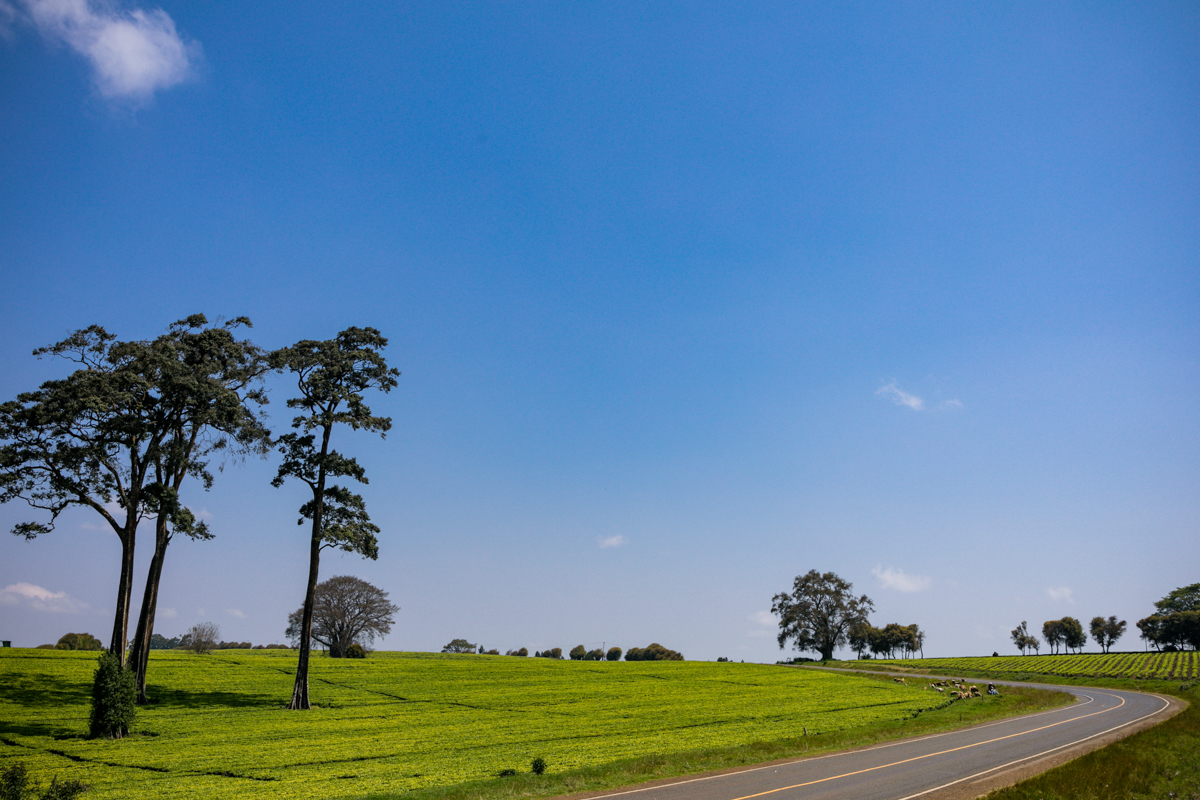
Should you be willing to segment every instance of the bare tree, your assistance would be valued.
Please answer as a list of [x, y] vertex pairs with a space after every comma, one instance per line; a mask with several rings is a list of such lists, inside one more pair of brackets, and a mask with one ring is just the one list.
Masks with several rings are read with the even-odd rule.
[[197, 654], [206, 654], [215, 649], [220, 640], [220, 630], [217, 624], [210, 622], [201, 622], [192, 626], [181, 640], [184, 646]]
[[[387, 635], [400, 608], [388, 601], [388, 593], [355, 576], [335, 576], [317, 585], [314, 598], [311, 636], [326, 649], [331, 657], [344, 657], [352, 644], [367, 645], [376, 638]], [[294, 645], [300, 641], [303, 619], [303, 606], [289, 615], [286, 635]]]

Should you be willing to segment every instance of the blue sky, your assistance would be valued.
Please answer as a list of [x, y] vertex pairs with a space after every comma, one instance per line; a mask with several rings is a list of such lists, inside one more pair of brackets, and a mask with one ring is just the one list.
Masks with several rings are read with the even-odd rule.
[[[664, 643], [691, 658], [778, 659], [770, 598], [807, 570], [835, 571], [876, 600], [875, 622], [917, 622], [928, 631], [927, 656], [1012, 652], [1007, 633], [1021, 621], [1117, 614], [1132, 624], [1173, 588], [1200, 580], [1200, 244], [1200, 10], [1192, 3], [936, 5], [426, 3], [100, 3], [95, 0], [0, 0], [0, 397], [9, 398], [67, 370], [29, 352], [95, 322], [124, 338], [152, 337], [186, 314], [252, 318], [254, 341], [271, 348], [368, 324], [389, 336], [388, 361], [403, 372], [397, 389], [371, 403], [395, 422], [386, 440], [340, 431], [338, 445], [364, 462], [372, 482], [362, 490], [382, 534], [379, 562], [328, 554], [321, 575], [356, 574], [381, 586], [402, 609], [386, 649], [436, 650], [456, 636], [502, 649]], [[169, 636], [211, 619], [228, 639], [281, 642], [287, 614], [302, 602], [308, 545], [295, 520], [299, 488], [271, 489], [274, 461], [228, 465], [210, 493], [192, 485], [185, 499], [207, 517], [217, 539], [171, 546], [157, 628]], [[0, 536], [0, 637], [28, 647], [80, 629], [108, 638], [119, 545], [82, 511], [39, 541]], [[272, 381], [273, 423], [285, 427], [288, 383]], [[13, 504], [0, 508], [3, 529], [30, 516]], [[1141, 648], [1134, 631], [1118, 647]]]

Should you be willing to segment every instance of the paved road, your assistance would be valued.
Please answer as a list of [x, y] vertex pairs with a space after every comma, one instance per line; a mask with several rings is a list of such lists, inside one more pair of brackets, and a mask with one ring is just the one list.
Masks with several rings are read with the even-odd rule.
[[591, 796], [627, 800], [748, 800], [753, 797], [774, 800], [897, 800], [974, 797], [993, 787], [1012, 782], [1015, 775], [1039, 771], [1076, 756], [1098, 745], [1169, 717], [1170, 700], [1161, 696], [1114, 690], [1059, 686], [1040, 686], [1075, 694], [1079, 700], [1071, 706], [957, 731], [894, 742], [856, 750], [613, 793]]

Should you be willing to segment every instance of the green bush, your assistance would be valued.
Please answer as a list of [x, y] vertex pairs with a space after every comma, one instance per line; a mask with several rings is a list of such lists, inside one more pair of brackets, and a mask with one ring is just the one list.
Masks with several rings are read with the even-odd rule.
[[23, 762], [17, 762], [10, 767], [0, 772], [0, 800], [22, 800], [26, 797], [28, 778], [26, 769]]
[[36, 796], [40, 800], [72, 800], [89, 787], [76, 780], [70, 780], [59, 783], [56, 776], [46, 791], [39, 794], [36, 786], [29, 785], [29, 777], [23, 762], [17, 762], [10, 767], [0, 771], [0, 800], [27, 800]]
[[545, 771], [547, 766], [545, 760], [540, 757], [536, 757], [531, 764], [531, 772], [537, 775], [542, 775]]
[[136, 698], [135, 679], [132, 670], [123, 668], [114, 654], [106, 651], [101, 654], [94, 677], [89, 726], [89, 733], [92, 738], [123, 738], [128, 732], [136, 713]]
[[67, 633], [58, 640], [57, 649], [68, 650], [99, 651], [103, 649], [103, 643], [98, 639], [87, 633]]
[[684, 660], [683, 656], [679, 652], [668, 649], [657, 643], [653, 643], [645, 648], [632, 648], [626, 653], [625, 658], [628, 661], [648, 661], [667, 660], [680, 661]]
[[367, 653], [361, 645], [357, 643], [353, 643], [346, 649], [345, 656], [346, 658], [359, 659], [366, 658]]

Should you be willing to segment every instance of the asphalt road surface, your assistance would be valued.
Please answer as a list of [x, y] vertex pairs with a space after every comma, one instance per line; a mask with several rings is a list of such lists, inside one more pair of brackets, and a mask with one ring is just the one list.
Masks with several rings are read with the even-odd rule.
[[690, 779], [684, 779], [590, 797], [630, 800], [748, 800], [755, 797], [776, 800], [907, 800], [920, 797], [929, 800], [973, 797], [1058, 764], [1169, 717], [1174, 708], [1168, 697], [1108, 689], [1020, 684], [1063, 691], [1076, 695], [1078, 702], [1066, 707], [945, 733], [887, 743], [866, 748]]

